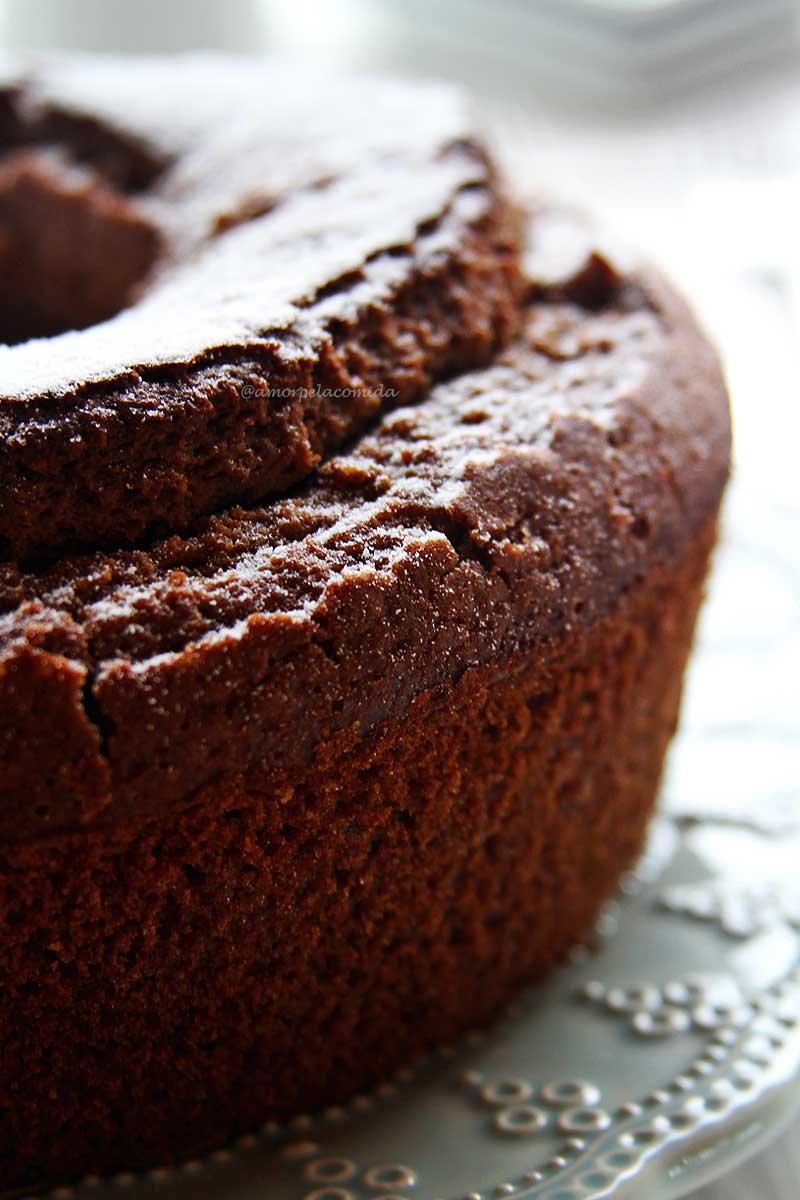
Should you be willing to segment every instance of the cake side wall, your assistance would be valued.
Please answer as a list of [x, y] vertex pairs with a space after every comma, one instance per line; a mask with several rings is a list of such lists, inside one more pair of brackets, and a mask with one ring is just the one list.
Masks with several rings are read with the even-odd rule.
[[402, 719], [387, 719], [362, 734], [356, 726], [322, 739], [310, 764], [281, 780], [254, 770], [199, 789], [190, 808], [168, 812], [114, 836], [103, 830], [44, 839], [8, 850], [1, 870], [0, 1027], [9, 1031], [0, 1070], [0, 1184], [10, 1186], [77, 1176], [87, 1170], [149, 1165], [226, 1140], [264, 1120], [315, 1108], [370, 1085], [419, 1053], [489, 1019], [517, 988], [551, 967], [586, 930], [641, 845], [666, 749], [677, 718], [681, 680], [715, 530], [710, 517], [681, 555], [650, 570], [606, 616], [553, 642], [545, 658], [537, 647], [468, 671], [455, 684], [418, 695]]

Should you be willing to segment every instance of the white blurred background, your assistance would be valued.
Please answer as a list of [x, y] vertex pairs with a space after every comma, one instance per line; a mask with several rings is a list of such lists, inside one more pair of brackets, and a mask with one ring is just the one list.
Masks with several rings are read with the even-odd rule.
[[[291, 55], [314, 87], [314, 64], [448, 77], [466, 84], [474, 94], [476, 111], [519, 189], [559, 193], [592, 208], [626, 237], [645, 246], [681, 281], [722, 348], [731, 385], [736, 423], [736, 470], [726, 507], [725, 530], [688, 691], [682, 735], [673, 754], [664, 802], [674, 809], [756, 812], [780, 831], [800, 826], [800, 495], [800, 387], [797, 374], [800, 314], [800, 2], [786, 0], [0, 0], [0, 47], [10, 50], [52, 49], [162, 52], [201, 47]], [[775, 1149], [702, 1193], [702, 1200], [796, 1200], [800, 1187], [799, 1127]]]

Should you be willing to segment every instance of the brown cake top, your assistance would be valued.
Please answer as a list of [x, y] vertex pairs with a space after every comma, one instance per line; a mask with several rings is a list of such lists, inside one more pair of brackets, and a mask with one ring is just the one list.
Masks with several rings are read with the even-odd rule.
[[472, 138], [462, 96], [446, 87], [316, 75], [312, 81], [295, 66], [201, 55], [182, 59], [40, 60], [6, 77], [0, 96], [0, 262], [9, 285], [0, 307], [0, 336], [16, 343], [0, 347], [0, 557], [35, 559], [61, 547], [119, 545], [186, 527], [197, 516], [234, 502], [252, 502], [296, 482], [387, 403], [414, 399], [436, 378], [485, 362], [514, 332], [520, 280], [516, 265], [516, 225], [481, 146]]
[[[19, 814], [20, 804], [33, 828], [151, 813], [164, 803], [185, 803], [199, 786], [258, 764], [264, 780], [291, 778], [292, 765], [307, 760], [322, 736], [365, 727], [401, 713], [415, 693], [450, 684], [469, 666], [512, 657], [521, 647], [541, 645], [544, 665], [562, 639], [577, 636], [655, 564], [675, 557], [715, 511], [728, 469], [729, 427], [725, 392], [715, 355], [681, 300], [650, 271], [624, 272], [564, 215], [542, 212], [531, 225], [530, 300], [521, 337], [488, 367], [438, 385], [420, 402], [386, 414], [349, 450], [334, 456], [289, 497], [209, 517], [188, 537], [172, 537], [143, 549], [68, 558], [37, 574], [2, 568], [2, 643], [8, 719], [0, 811]], [[44, 774], [35, 765], [43, 755], [54, 763]]]

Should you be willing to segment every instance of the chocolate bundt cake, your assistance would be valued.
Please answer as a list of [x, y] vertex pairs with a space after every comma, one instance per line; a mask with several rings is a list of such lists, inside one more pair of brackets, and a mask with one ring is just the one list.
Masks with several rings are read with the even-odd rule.
[[[623, 267], [566, 214], [542, 208], [527, 223], [524, 272], [515, 251], [515, 223], [484, 154], [453, 134], [449, 100], [428, 133], [406, 131], [402, 110], [415, 94], [389, 90], [396, 121], [371, 145], [372, 115], [355, 141], [340, 136], [341, 107], [321, 116], [318, 143], [287, 102], [273, 125], [290, 130], [276, 164], [273, 143], [249, 167], [248, 183], [280, 182], [276, 204], [227, 199], [207, 182], [246, 140], [222, 115], [212, 150], [190, 149], [216, 128], [203, 111], [168, 143], [158, 97], [139, 127], [83, 96], [83, 81], [49, 68], [15, 94], [6, 175], [59, 207], [80, 158], [81, 198], [63, 221], [88, 221], [87, 205], [135, 240], [157, 234], [156, 271], [130, 308], [99, 326], [1, 350], [5, 547], [0, 586], [0, 1184], [10, 1187], [166, 1162], [363, 1090], [420, 1053], [490, 1019], [521, 986], [540, 977], [582, 938], [640, 848], [671, 733], [729, 461], [729, 410], [716, 358], [682, 300], [648, 267]], [[342, 236], [334, 192], [319, 206], [319, 158], [344, 188], [360, 194], [356, 236]], [[354, 408], [316, 396], [330, 370], [361, 397]], [[287, 260], [292, 276], [271, 308], [259, 273]], [[102, 292], [87, 274], [80, 296]]]

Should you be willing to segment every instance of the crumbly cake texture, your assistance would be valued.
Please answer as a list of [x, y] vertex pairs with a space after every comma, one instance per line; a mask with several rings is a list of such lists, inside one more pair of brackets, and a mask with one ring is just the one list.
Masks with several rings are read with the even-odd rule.
[[417, 400], [435, 380], [486, 362], [514, 333], [519, 313], [518, 219], [501, 195], [491, 164], [472, 133], [461, 96], [447, 87], [334, 77], [309, 82], [294, 66], [188, 55], [184, 60], [42, 60], [0, 72], [0, 262], [6, 282], [0, 316], [0, 353], [0, 556], [37, 561], [74, 546], [118, 545], [186, 529], [197, 516], [285, 490], [388, 405]]
[[[156, 1165], [224, 1143], [266, 1121], [335, 1103], [381, 1079], [430, 1048], [486, 1021], [525, 983], [539, 978], [589, 930], [602, 903], [642, 845], [680, 690], [730, 456], [729, 411], [716, 357], [683, 302], [657, 274], [609, 255], [569, 213], [541, 208], [530, 221], [524, 304], [511, 303], [505, 329], [521, 328], [489, 364], [420, 367], [417, 335], [396, 320], [402, 288], [386, 301], [375, 378], [387, 378], [409, 350], [417, 381], [399, 402], [315, 448], [316, 470], [272, 476], [272, 498], [254, 504], [247, 471], [238, 479], [238, 506], [199, 516], [184, 531], [106, 550], [109, 528], [90, 528], [94, 548], [29, 557], [54, 527], [43, 508], [0, 566], [0, 1187], [72, 1181], [83, 1173]], [[168, 163], [208, 129], [204, 98], [174, 137], [172, 157], [163, 155], [162, 95], [138, 128], [122, 121], [138, 72], [124, 73], [111, 111], [108, 87], [93, 75], [102, 120], [78, 121], [76, 96], [88, 85], [53, 66], [0, 103], [0, 130], [56, 101], [57, 151], [38, 144], [12, 165], [14, 189], [42, 172], [63, 190], [65, 145], [80, 147], [94, 205], [135, 232]], [[50, 478], [72, 435], [72, 404], [52, 410]], [[444, 301], [425, 338], [450, 340], [450, 329], [469, 324], [463, 308]], [[231, 241], [226, 270], [233, 287], [250, 269], [244, 241]], [[162, 376], [159, 410], [183, 412], [180, 378]], [[320, 116], [319, 154], [344, 154], [335, 139], [334, 116]], [[459, 272], [472, 313], [482, 275]], [[11, 346], [6, 354], [33, 354], [65, 339]], [[486, 181], [457, 191], [471, 202], [492, 192]], [[217, 235], [249, 238], [261, 217]], [[6, 412], [39, 402], [33, 393], [0, 405]], [[155, 291], [108, 324], [134, 318]], [[162, 332], [180, 339], [186, 333], [178, 315]], [[306, 150], [280, 168], [301, 175]], [[153, 434], [155, 464], [171, 443]], [[213, 286], [202, 270], [193, 276], [199, 291]], [[511, 241], [504, 275], [516, 275]]]

